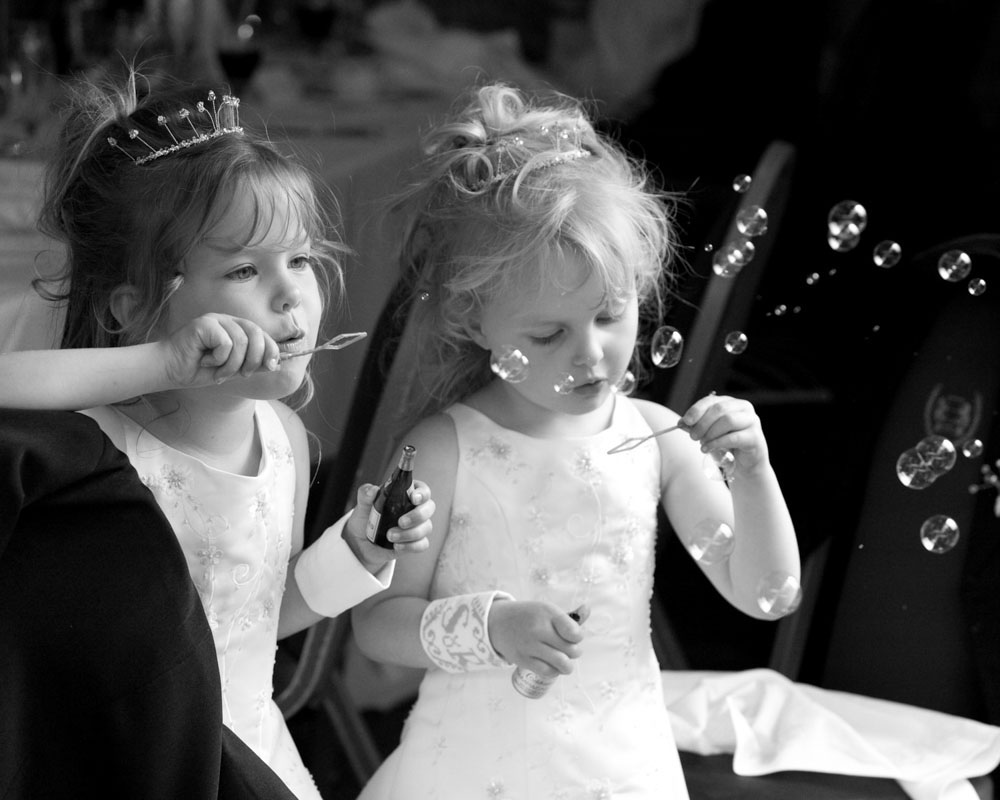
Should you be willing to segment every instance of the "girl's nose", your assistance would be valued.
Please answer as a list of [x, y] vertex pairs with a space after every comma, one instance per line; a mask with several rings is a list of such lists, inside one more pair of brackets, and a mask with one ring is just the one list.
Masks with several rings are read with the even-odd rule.
[[600, 362], [603, 357], [603, 349], [596, 331], [592, 331], [581, 337], [574, 359], [574, 364], [578, 366], [593, 366]]
[[302, 295], [300, 288], [289, 276], [280, 281], [278, 288], [276, 292], [275, 303], [276, 308], [282, 312], [286, 312], [296, 307], [301, 303]]

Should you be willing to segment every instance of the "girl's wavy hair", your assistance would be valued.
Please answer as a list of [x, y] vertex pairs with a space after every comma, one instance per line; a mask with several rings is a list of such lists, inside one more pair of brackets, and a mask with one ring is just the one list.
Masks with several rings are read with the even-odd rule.
[[[39, 229], [66, 245], [66, 261], [59, 275], [35, 281], [35, 288], [48, 299], [66, 304], [66, 317], [61, 343], [62, 348], [123, 346], [149, 340], [173, 294], [183, 282], [185, 260], [192, 250], [220, 221], [236, 194], [252, 198], [253, 213], [246, 225], [244, 245], [250, 246], [267, 234], [278, 206], [289, 210], [288, 218], [301, 223], [312, 243], [312, 255], [326, 306], [343, 298], [342, 258], [347, 250], [337, 237], [333, 200], [305, 167], [277, 150], [265, 137], [249, 132], [222, 135], [138, 165], [134, 159], [174, 144], [173, 135], [192, 134], [182, 108], [193, 114], [199, 101], [207, 103], [208, 87], [175, 84], [152, 92], [139, 74], [132, 70], [124, 80], [99, 84], [80, 82], [71, 84], [55, 155], [47, 168]], [[125, 283], [135, 288], [137, 300], [130, 319], [121, 325], [111, 311], [113, 290]], [[296, 409], [308, 403], [315, 389], [308, 373], [305, 382], [288, 400]]]
[[[471, 340], [465, 323], [493, 297], [553, 281], [560, 254], [573, 254], [598, 274], [612, 297], [637, 293], [645, 329], [661, 320], [674, 279], [671, 270], [677, 246], [674, 227], [675, 197], [656, 188], [645, 165], [630, 157], [616, 141], [596, 131], [581, 103], [557, 93], [547, 100], [531, 99], [509, 85], [495, 84], [476, 88], [461, 111], [425, 135], [426, 158], [421, 177], [398, 201], [407, 216], [400, 263], [412, 290], [418, 385], [404, 417], [407, 423], [444, 408], [486, 384], [492, 378], [488, 353]], [[634, 358], [632, 369], [640, 379], [648, 366]]]

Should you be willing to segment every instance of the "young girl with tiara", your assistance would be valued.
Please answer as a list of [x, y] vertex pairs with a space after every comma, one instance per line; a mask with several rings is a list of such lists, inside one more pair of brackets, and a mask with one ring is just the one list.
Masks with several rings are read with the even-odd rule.
[[[271, 695], [276, 641], [385, 588], [392, 575], [395, 552], [369, 544], [364, 531], [376, 486], [361, 487], [356, 509], [303, 550], [305, 509], [310, 473], [307, 435], [300, 418], [281, 398], [309, 399], [309, 351], [317, 345], [327, 293], [343, 291], [337, 243], [309, 172], [239, 123], [239, 99], [181, 87], [139, 95], [134, 74], [123, 86], [107, 89], [83, 84], [74, 95], [48, 175], [40, 226], [66, 244], [66, 320], [61, 350], [5, 354], [0, 363], [5, 378], [0, 393], [2, 406], [84, 410], [125, 454], [155, 497], [179, 539], [214, 635], [222, 686], [223, 720], [304, 800], [320, 797]], [[418, 504], [390, 534], [396, 552], [426, 549], [434, 505], [425, 483], [416, 482], [413, 497]]]
[[[364, 789], [360, 800], [683, 798], [688, 796], [663, 700], [660, 672], [651, 644], [650, 614], [658, 501], [685, 543], [706, 536], [733, 546], [727, 558], [704, 559], [704, 574], [730, 603], [751, 616], [769, 618], [758, 601], [758, 587], [780, 574], [779, 587], [797, 586], [800, 566], [795, 535], [754, 407], [742, 400], [710, 394], [681, 413], [618, 392], [634, 359], [641, 309], [657, 316], [664, 268], [674, 248], [670, 206], [615, 143], [597, 134], [578, 103], [559, 96], [548, 104], [526, 98], [510, 86], [479, 87], [464, 110], [428, 134], [426, 179], [413, 188], [403, 261], [413, 280], [419, 416], [424, 417], [405, 438], [420, 451], [424, 478], [435, 487], [434, 535], [427, 553], [399, 564], [390, 589], [355, 606], [351, 618], [360, 647], [371, 659], [427, 669], [398, 746]], [[734, 459], [728, 482], [705, 471], [707, 454], [729, 451]], [[626, 452], [609, 453], [624, 441], [678, 426]], [[540, 679], [558, 677], [542, 697], [521, 695], [512, 682], [534, 695]]]

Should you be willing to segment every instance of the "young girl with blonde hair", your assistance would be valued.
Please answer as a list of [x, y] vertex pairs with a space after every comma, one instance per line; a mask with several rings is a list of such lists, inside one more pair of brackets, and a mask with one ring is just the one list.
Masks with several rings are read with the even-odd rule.
[[[753, 617], [773, 617], [758, 604], [759, 586], [775, 573], [794, 586], [800, 569], [795, 535], [755, 409], [743, 400], [711, 394], [681, 412], [625, 396], [642, 314], [659, 318], [665, 274], [674, 251], [670, 203], [615, 143], [598, 134], [579, 104], [565, 97], [533, 101], [507, 85], [480, 87], [461, 111], [428, 134], [424, 176], [408, 198], [409, 225], [402, 258], [414, 291], [418, 423], [405, 438], [421, 452], [422, 474], [435, 488], [434, 536], [427, 553], [399, 564], [391, 588], [355, 607], [352, 617], [359, 646], [373, 659], [427, 670], [398, 746], [364, 790], [360, 800], [684, 798], [687, 794], [666, 711], [649, 629], [658, 502], [685, 543], [705, 534], [732, 532], [729, 556], [701, 562], [706, 576], [730, 603]], [[705, 454], [726, 451], [735, 458], [729, 482], [705, 474]], [[673, 426], [679, 427], [626, 452], [609, 453], [616, 445]], [[511, 684], [531, 689], [541, 679], [560, 676], [543, 697], [523, 697]]]

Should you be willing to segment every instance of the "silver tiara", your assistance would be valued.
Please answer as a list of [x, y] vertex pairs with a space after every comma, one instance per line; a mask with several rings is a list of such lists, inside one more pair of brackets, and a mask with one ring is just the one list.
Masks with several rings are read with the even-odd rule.
[[516, 134], [500, 137], [487, 149], [487, 154], [491, 159], [494, 169], [491, 177], [476, 182], [473, 188], [478, 190], [499, 182], [522, 171], [527, 174], [592, 155], [590, 151], [580, 145], [580, 127], [557, 124], [555, 125], [543, 125], [539, 130], [542, 135], [551, 139], [557, 151], [549, 155], [532, 160], [516, 157], [514, 151], [525, 146], [524, 137]]
[[[133, 155], [123, 148], [115, 137], [107, 137], [107, 142], [133, 160], [136, 165], [141, 165], [162, 157], [227, 134], [243, 134], [243, 129], [239, 124], [239, 98], [228, 95], [222, 96], [220, 105], [216, 106], [216, 93], [209, 90], [207, 98], [211, 106], [210, 110], [202, 100], [196, 104], [196, 112], [200, 121], [202, 115], [208, 118], [212, 129], [200, 131], [196, 126], [190, 110], [186, 108], [180, 109], [177, 113], [178, 118], [190, 127], [194, 135], [187, 138], [179, 138], [169, 126], [169, 120], [163, 115], [157, 116], [157, 123], [165, 129], [173, 141], [172, 145], [157, 149], [144, 140], [137, 129], [128, 130], [129, 140], [136, 140], [146, 147], [150, 152], [139, 157]], [[231, 109], [230, 119], [226, 119], [226, 108]]]

